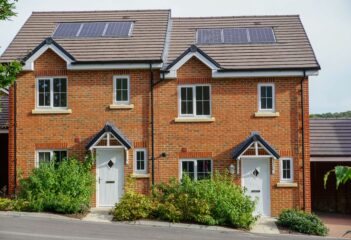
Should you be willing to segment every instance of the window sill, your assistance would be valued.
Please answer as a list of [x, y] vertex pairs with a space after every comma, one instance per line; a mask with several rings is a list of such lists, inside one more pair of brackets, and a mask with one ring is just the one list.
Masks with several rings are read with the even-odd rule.
[[294, 188], [298, 187], [298, 184], [294, 182], [280, 182], [275, 185], [279, 188]]
[[138, 174], [134, 173], [134, 175], [133, 173], [131, 177], [134, 178], [139, 179], [146, 178], [150, 178], [150, 174]]
[[256, 117], [278, 117], [280, 116], [279, 112], [257, 112], [253, 115]]
[[121, 105], [116, 104], [112, 104], [108, 107], [111, 109], [132, 109], [134, 108], [134, 104], [119, 104]]
[[215, 120], [215, 118], [214, 117], [206, 118], [191, 118], [179, 117], [174, 119], [174, 122], [179, 123], [193, 123], [210, 122], [214, 122]]
[[72, 110], [70, 109], [34, 109], [33, 111], [32, 109], [32, 114], [38, 115], [41, 114], [71, 114], [72, 112]]

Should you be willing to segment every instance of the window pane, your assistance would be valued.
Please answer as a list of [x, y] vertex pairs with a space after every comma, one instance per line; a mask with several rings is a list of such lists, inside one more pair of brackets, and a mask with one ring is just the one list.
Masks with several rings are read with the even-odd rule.
[[67, 94], [67, 80], [63, 78], [56, 78], [58, 79], [53, 79], [53, 85], [54, 91], [53, 95], [54, 101], [54, 107], [66, 107], [67, 105], [67, 98], [66, 100]]
[[67, 151], [55, 151], [53, 152], [54, 154], [53, 153], [54, 160], [57, 164], [58, 163], [64, 160], [67, 156]]
[[267, 101], [266, 106], [267, 109], [272, 109], [273, 107], [272, 103], [273, 105], [272, 98], [267, 98], [266, 103]]
[[199, 115], [209, 115], [210, 113], [210, 107], [209, 103], [210, 95], [209, 97], [210, 92], [209, 90], [209, 86], [197, 86], [196, 89], [196, 114]]
[[180, 91], [181, 91], [181, 110], [181, 114], [193, 114], [193, 89], [190, 87], [182, 87]]
[[210, 101], [204, 101], [203, 104], [203, 114], [206, 115], [210, 115]]
[[271, 98], [272, 96], [272, 90], [273, 90], [271, 86], [267, 86], [266, 89], [266, 93], [267, 97]]
[[145, 152], [143, 151], [137, 151], [136, 154], [136, 170], [138, 171], [142, 171], [146, 169], [146, 159]]
[[282, 175], [283, 179], [291, 179], [291, 161], [287, 159], [283, 160], [282, 161]]
[[182, 164], [182, 174], [186, 174], [192, 179], [194, 179], [194, 162], [192, 161], [183, 161]]
[[39, 106], [50, 106], [50, 87], [51, 89], [50, 80], [48, 79], [38, 80], [39, 96]]
[[39, 162], [39, 166], [41, 164], [49, 163], [50, 161], [50, 152], [39, 152], [38, 154], [39, 160], [38, 158]]
[[128, 101], [128, 90], [122, 90], [122, 101]]
[[203, 90], [202, 86], [198, 86], [197, 88], [196, 86], [196, 100], [202, 100], [203, 98]]
[[204, 113], [203, 108], [203, 102], [201, 101], [197, 101], [196, 104], [196, 114], [199, 115], [203, 115], [204, 114], [203, 111]]
[[203, 89], [203, 100], [210, 100], [210, 87], [208, 86], [204, 86]]
[[116, 94], [116, 101], [129, 101], [128, 90], [128, 79], [126, 78], [117, 78], [116, 81], [116, 90], [115, 88]]
[[191, 88], [187, 88], [187, 98], [186, 99], [190, 101], [193, 101], [193, 89]]
[[262, 86], [261, 89], [261, 97], [266, 97], [267, 96], [266, 91], [266, 86]]
[[198, 180], [211, 178], [211, 173], [212, 169], [211, 162], [210, 160], [198, 160], [197, 163], [197, 178]]
[[121, 90], [116, 90], [116, 101], [121, 101], [122, 99], [122, 94]]

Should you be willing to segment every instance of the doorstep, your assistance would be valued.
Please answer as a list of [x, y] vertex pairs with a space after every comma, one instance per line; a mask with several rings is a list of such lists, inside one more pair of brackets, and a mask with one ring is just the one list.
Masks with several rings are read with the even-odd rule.
[[260, 217], [257, 221], [253, 227], [253, 228], [249, 231], [253, 233], [268, 234], [280, 234], [279, 230], [276, 224], [277, 219], [270, 217]]
[[94, 208], [90, 209], [90, 211], [82, 220], [82, 221], [97, 222], [111, 222], [113, 217], [110, 213], [113, 208], [109, 207], [105, 208]]

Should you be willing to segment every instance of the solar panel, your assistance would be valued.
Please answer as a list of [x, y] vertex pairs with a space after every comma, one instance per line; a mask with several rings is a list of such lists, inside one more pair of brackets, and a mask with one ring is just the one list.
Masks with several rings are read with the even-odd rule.
[[275, 40], [273, 30], [272, 28], [248, 28], [250, 38], [250, 42], [253, 43], [270, 43], [275, 42]]
[[132, 26], [132, 22], [109, 22], [105, 32], [104, 36], [119, 37], [125, 36], [123, 37], [129, 36], [130, 30]]
[[224, 28], [223, 31], [223, 37], [224, 43], [230, 43], [237, 44], [244, 43], [248, 43], [248, 39], [247, 30], [246, 28]]
[[132, 26], [133, 22], [83, 22], [85, 23], [79, 22], [81, 23], [60, 23], [53, 34], [53, 38], [87, 38], [92, 37], [90, 38], [97, 37], [128, 37], [130, 33]]
[[81, 23], [60, 23], [57, 28], [54, 34], [53, 35], [54, 38], [69, 38], [76, 37], [76, 36], [81, 25]]
[[222, 33], [222, 29], [198, 29], [197, 32], [197, 42], [200, 44], [215, 44], [222, 43], [222, 36], [221, 38]]
[[106, 22], [90, 22], [88, 23], [83, 23], [83, 26], [78, 36], [81, 37], [101, 37], [103, 34], [106, 24]]

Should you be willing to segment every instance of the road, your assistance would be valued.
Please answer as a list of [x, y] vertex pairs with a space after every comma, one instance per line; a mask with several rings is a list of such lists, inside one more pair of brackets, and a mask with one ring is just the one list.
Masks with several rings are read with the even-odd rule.
[[[0, 239], [13, 240], [41, 240], [43, 239], [50, 240], [109, 240], [113, 239], [122, 240], [142, 239], [143, 240], [166, 240], [170, 239], [193, 240], [208, 240], [212, 239], [231, 240], [256, 240], [260, 239], [275, 240], [295, 240], [321, 239], [316, 237], [281, 235], [262, 235], [249, 233], [241, 231], [221, 231], [194, 229], [159, 227], [113, 223], [106, 223], [84, 222], [79, 220], [61, 219], [55, 219], [40, 217], [18, 216], [0, 216]], [[328, 238], [322, 238], [326, 240]]]

